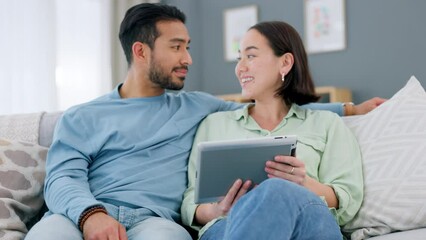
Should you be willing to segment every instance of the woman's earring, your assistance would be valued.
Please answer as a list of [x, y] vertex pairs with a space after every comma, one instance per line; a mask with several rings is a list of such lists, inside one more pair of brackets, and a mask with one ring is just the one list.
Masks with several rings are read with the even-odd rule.
[[285, 73], [282, 73], [282, 78], [281, 79], [283, 83], [285, 80]]

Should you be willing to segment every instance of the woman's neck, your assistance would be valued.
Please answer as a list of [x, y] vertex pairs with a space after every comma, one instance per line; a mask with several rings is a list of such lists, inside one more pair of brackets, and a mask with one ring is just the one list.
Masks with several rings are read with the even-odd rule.
[[268, 101], [262, 101], [256, 100], [255, 105], [249, 109], [249, 114], [257, 123], [261, 128], [271, 131], [275, 129], [279, 125], [283, 119], [287, 115], [289, 108], [281, 98], [276, 98], [276, 96], [273, 100], [269, 99]]

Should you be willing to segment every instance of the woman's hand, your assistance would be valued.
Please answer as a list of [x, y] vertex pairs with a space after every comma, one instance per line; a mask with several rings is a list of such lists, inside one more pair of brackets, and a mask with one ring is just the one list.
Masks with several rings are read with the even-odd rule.
[[318, 181], [306, 175], [306, 171], [304, 163], [300, 160], [295, 157], [289, 156], [281, 156], [279, 155], [274, 158], [275, 161], [267, 161], [266, 164], [265, 170], [270, 178], [276, 177], [288, 180], [300, 185], [308, 189], [319, 196], [324, 196], [327, 203], [329, 207], [333, 207], [337, 209], [339, 207], [339, 203], [336, 195], [333, 188]]
[[307, 177], [306, 173], [305, 164], [300, 160], [295, 157], [291, 156], [285, 156], [279, 155], [274, 158], [275, 161], [267, 161], [266, 164], [265, 170], [268, 174], [268, 178], [280, 178], [288, 180], [293, 182], [302, 186], [305, 184]]
[[195, 219], [200, 225], [204, 225], [210, 221], [218, 217], [227, 215], [231, 208], [244, 194], [248, 192], [252, 185], [252, 181], [248, 180], [244, 182], [240, 179], [238, 179], [233, 184], [228, 192], [225, 196], [221, 201], [215, 203], [205, 204], [201, 204], [197, 207], [195, 215]]

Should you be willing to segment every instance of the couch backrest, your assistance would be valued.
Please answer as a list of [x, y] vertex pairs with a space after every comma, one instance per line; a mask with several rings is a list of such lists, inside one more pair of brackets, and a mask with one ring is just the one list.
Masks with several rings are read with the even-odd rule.
[[0, 138], [5, 138], [5, 139], [22, 141], [31, 143], [35, 143], [45, 147], [50, 147], [52, 140], [55, 127], [59, 118], [62, 114], [62, 111], [58, 111], [56, 112], [39, 112], [19, 114], [0, 115]]
[[50, 112], [43, 114], [40, 121], [39, 136], [39, 144], [43, 146], [48, 147], [51, 145], [54, 131], [57, 122], [59, 118], [62, 114], [62, 112]]
[[[59, 111], [57, 112], [47, 112], [43, 114], [40, 121], [39, 136], [39, 144], [46, 147], [50, 147], [52, 140], [55, 127], [57, 123], [63, 112]], [[345, 122], [354, 120], [355, 118], [353, 117], [345, 117], [343, 118]]]

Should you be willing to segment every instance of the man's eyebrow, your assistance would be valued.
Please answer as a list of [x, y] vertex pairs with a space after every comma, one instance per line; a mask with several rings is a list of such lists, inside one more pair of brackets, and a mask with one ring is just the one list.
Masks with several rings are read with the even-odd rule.
[[187, 40], [180, 38], [174, 38], [169, 41], [171, 42], [186, 43], [188, 43], [188, 45], [191, 41], [192, 40]]

